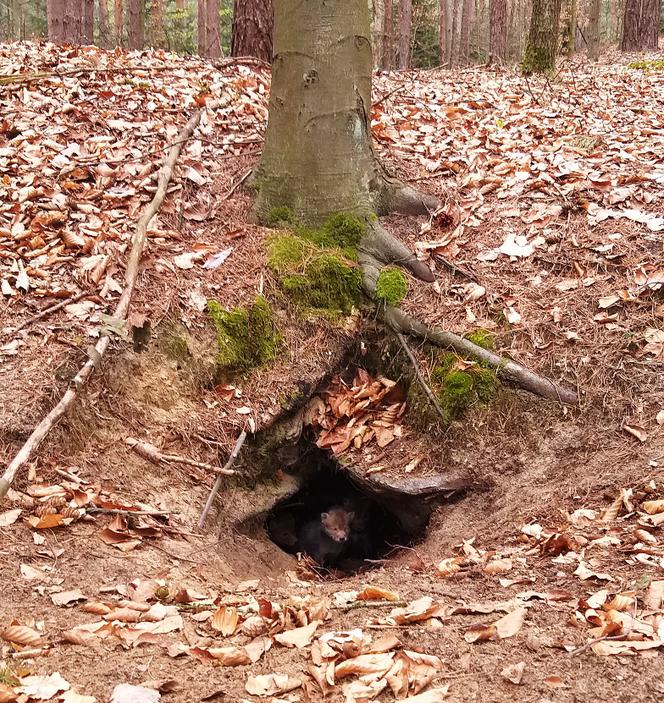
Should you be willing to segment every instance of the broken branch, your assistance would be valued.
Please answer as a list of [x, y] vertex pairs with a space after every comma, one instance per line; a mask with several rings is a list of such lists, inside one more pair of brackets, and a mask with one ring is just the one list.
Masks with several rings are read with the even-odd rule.
[[[148, 226], [164, 201], [174, 168], [183, 146], [182, 139], [186, 136], [191, 136], [200, 122], [202, 113], [200, 109], [192, 115], [179, 135], [179, 143], [171, 147], [159, 171], [157, 189], [153, 198], [146, 206], [134, 232], [128, 261], [125, 273], [125, 286], [112, 317], [122, 320], [126, 319], [137, 277], [141, 257], [147, 237]], [[51, 430], [62, 418], [76, 399], [79, 391], [85, 384], [103, 357], [110, 343], [110, 335], [103, 331], [91, 355], [72, 380], [72, 384], [52, 410], [42, 419], [7, 467], [0, 480], [0, 500], [6, 495], [20, 467], [23, 466]], [[216, 101], [207, 106], [213, 109], [220, 103]]]
[[157, 447], [147, 442], [138, 440], [130, 437], [125, 440], [126, 444], [144, 458], [156, 464], [162, 463], [178, 463], [187, 465], [225, 475], [233, 475], [236, 473], [234, 470], [223, 468], [206, 463], [197, 461], [180, 455], [164, 454], [159, 451]]

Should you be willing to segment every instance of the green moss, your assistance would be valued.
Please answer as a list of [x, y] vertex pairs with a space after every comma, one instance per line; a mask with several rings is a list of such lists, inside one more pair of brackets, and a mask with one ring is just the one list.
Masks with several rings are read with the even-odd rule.
[[297, 235], [321, 248], [341, 250], [345, 257], [353, 260], [357, 259], [357, 248], [365, 232], [365, 225], [361, 220], [345, 213], [338, 213], [329, 217], [320, 228], [309, 228], [301, 227], [296, 230]]
[[269, 303], [259, 295], [249, 308], [238, 307], [231, 311], [224, 311], [217, 301], [210, 300], [207, 305], [208, 315], [215, 328], [217, 336], [218, 352], [216, 357], [217, 375], [222, 376], [231, 373], [240, 373], [265, 364], [277, 357], [281, 341], [281, 337], [276, 328]]
[[295, 220], [294, 212], [287, 206], [277, 206], [270, 210], [265, 218], [266, 225], [270, 227], [274, 227], [281, 223], [293, 224]]
[[521, 67], [524, 74], [529, 75], [533, 73], [551, 73], [555, 68], [555, 54], [551, 47], [543, 46], [538, 46], [528, 41], [524, 54]]
[[380, 271], [377, 281], [375, 297], [378, 301], [383, 303], [388, 306], [393, 307], [397, 306], [407, 295], [409, 286], [408, 281], [402, 271], [396, 268], [387, 268]]
[[300, 237], [292, 235], [271, 236], [267, 241], [268, 261], [268, 265], [275, 273], [280, 274], [297, 270], [304, 266], [307, 259], [315, 255], [316, 249], [309, 243]]
[[439, 402], [447, 420], [450, 421], [460, 419], [469, 408], [478, 403], [487, 404], [494, 398], [497, 393], [499, 385], [496, 374], [492, 370], [480, 365], [474, 365], [464, 369], [456, 368], [458, 359], [454, 354], [446, 354], [441, 357], [441, 363], [432, 370], [431, 378], [433, 385], [437, 388]]
[[648, 60], [641, 60], [632, 62], [628, 64], [628, 68], [635, 69], [640, 69], [646, 71], [664, 71], [664, 59], [652, 59]]
[[338, 255], [331, 253], [321, 253], [308, 261], [302, 272], [296, 272], [283, 276], [280, 283], [283, 290], [288, 295], [297, 303], [306, 307], [336, 311], [349, 314], [354, 306], [358, 305], [361, 297], [361, 273], [358, 267], [351, 266]]
[[187, 340], [182, 336], [174, 332], [167, 332], [159, 338], [159, 345], [162, 351], [170, 358], [176, 361], [183, 361], [191, 357], [191, 352]]
[[478, 346], [488, 350], [493, 350], [495, 347], [495, 337], [491, 332], [483, 328], [479, 328], [466, 335], [467, 339]]
[[0, 684], [10, 687], [15, 687], [20, 685], [20, 681], [18, 677], [13, 670], [8, 667], [2, 667], [0, 670]]

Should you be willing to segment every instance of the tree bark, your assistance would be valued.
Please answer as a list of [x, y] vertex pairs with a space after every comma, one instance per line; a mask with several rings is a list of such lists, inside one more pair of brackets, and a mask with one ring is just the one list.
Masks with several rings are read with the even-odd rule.
[[151, 42], [153, 46], [160, 48], [166, 48], [165, 13], [164, 0], [152, 0], [151, 33]]
[[567, 29], [566, 47], [568, 55], [572, 55], [576, 50], [577, 11], [577, 0], [569, 0], [569, 15]]
[[533, 6], [529, 33], [523, 60], [523, 69], [525, 73], [545, 73], [554, 71], [558, 45], [558, 36], [561, 6], [561, 0], [533, 0]]
[[507, 0], [490, 0], [489, 8], [490, 20], [490, 27], [489, 52], [490, 60], [504, 62], [507, 57], [507, 38], [508, 34], [507, 11]]
[[235, 0], [233, 18], [231, 50], [231, 56], [252, 56], [271, 63], [272, 59], [272, 39], [273, 15], [272, 0]]
[[64, 40], [63, 22], [64, 14], [64, 0], [48, 0], [47, 7], [48, 40], [54, 43], [62, 43]]
[[64, 0], [63, 25], [63, 41], [72, 44], [79, 44], [81, 40], [82, 20], [82, 10], [83, 12], [82, 0]]
[[12, 0], [9, 6], [10, 22], [10, 32], [9, 37], [13, 40], [18, 40], [22, 39], [22, 8], [20, 0]]
[[221, 57], [220, 25], [219, 8], [219, 0], [207, 0], [206, 15], [206, 46], [207, 50], [205, 56], [213, 59]]
[[439, 0], [438, 12], [439, 18], [439, 61], [441, 65], [445, 65], [447, 62], [447, 29], [448, 25], [447, 10], [447, 0]]
[[600, 24], [601, 0], [590, 0], [589, 23], [588, 54], [591, 59], [596, 60], [599, 58], [600, 50]]
[[383, 36], [382, 58], [381, 63], [383, 69], [388, 70], [392, 69], [394, 65], [394, 32], [393, 9], [393, 0], [385, 0], [384, 13]]
[[474, 0], [463, 0], [461, 26], [459, 44], [459, 62], [465, 65], [469, 64], [470, 54], [470, 34], [474, 4]]
[[459, 62], [459, 35], [460, 13], [463, 0], [451, 0], [451, 10], [452, 18], [450, 44], [450, 60], [449, 62], [451, 66], [456, 66]]
[[124, 0], [114, 0], [114, 18], [115, 40], [117, 46], [122, 46], [123, 44], [124, 13]]
[[81, 33], [80, 42], [91, 46], [94, 42], [94, 0], [82, 0], [81, 29]]
[[648, 51], [656, 51], [658, 47], [658, 38], [661, 8], [659, 0], [626, 0], [625, 4], [621, 50], [625, 52]]
[[410, 67], [411, 61], [412, 14], [412, 0], [400, 0], [399, 25], [399, 69], [406, 69]]
[[128, 47], [131, 49], [142, 49], [144, 45], [144, 0], [128, 0]]
[[108, 11], [108, 0], [99, 0], [99, 42], [100, 46], [106, 48], [110, 46], [109, 14]]
[[262, 157], [254, 177], [254, 185], [258, 191], [254, 209], [259, 219], [267, 219], [273, 207], [288, 206], [300, 222], [320, 222], [331, 214], [342, 211], [362, 216], [396, 210], [403, 212], [425, 212], [439, 203], [436, 199], [421, 195], [389, 177], [376, 159], [372, 146], [369, 119], [371, 99], [372, 53], [368, 3], [364, 0], [346, 0], [336, 3], [325, 0], [280, 0], [275, 5], [274, 56], [269, 118]]
[[207, 33], [206, 29], [207, 17], [207, 5], [206, 0], [197, 0], [197, 34], [198, 54], [201, 56], [207, 56]]

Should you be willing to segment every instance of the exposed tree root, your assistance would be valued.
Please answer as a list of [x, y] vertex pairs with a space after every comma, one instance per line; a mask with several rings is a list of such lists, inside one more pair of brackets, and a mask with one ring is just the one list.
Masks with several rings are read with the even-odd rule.
[[359, 249], [359, 259], [362, 266], [368, 291], [374, 290], [377, 278], [382, 265], [396, 264], [404, 267], [420, 280], [431, 283], [435, 280], [430, 268], [424, 263], [418, 260], [408, 247], [394, 237], [378, 223], [374, 222], [368, 225]]

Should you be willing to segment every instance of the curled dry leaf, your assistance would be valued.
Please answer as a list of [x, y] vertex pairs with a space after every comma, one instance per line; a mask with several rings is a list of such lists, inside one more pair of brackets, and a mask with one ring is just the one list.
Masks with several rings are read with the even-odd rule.
[[502, 677], [514, 684], [520, 684], [522, 679], [525, 668], [525, 662], [521, 660], [521, 662], [509, 665], [502, 669], [501, 674]]
[[650, 515], [656, 514], [664, 512], [664, 499], [656, 500], [646, 501], [641, 504], [641, 508]]
[[102, 602], [94, 602], [90, 603], [85, 603], [79, 608], [84, 612], [86, 612], [98, 615], [104, 615], [112, 611], [112, 607]]
[[311, 644], [314, 634], [320, 624], [320, 621], [315, 620], [308, 625], [283, 632], [274, 636], [275, 641], [284, 646], [302, 648]]
[[250, 637], [254, 638], [268, 631], [268, 625], [264, 618], [258, 615], [256, 616], [252, 616], [246, 619], [241, 625], [240, 630], [242, 633]]
[[388, 685], [386, 680], [382, 678], [374, 681], [364, 682], [359, 680], [344, 684], [342, 688], [344, 696], [345, 703], [364, 703], [375, 699]]
[[481, 642], [495, 639], [497, 635], [497, 631], [494, 624], [488, 624], [478, 623], [471, 626], [464, 634], [464, 639], [469, 643]]
[[233, 666], [244, 665], [252, 663], [251, 658], [244, 647], [239, 647], [229, 646], [231, 647], [211, 648], [193, 647], [189, 649], [189, 653], [197, 657], [203, 661], [214, 661], [222, 666]]
[[664, 580], [659, 580], [655, 581], [652, 581], [644, 598], [644, 606], [653, 610], [658, 610], [664, 606]]
[[623, 425], [623, 430], [633, 436], [637, 439], [642, 443], [646, 441], [648, 437], [648, 433], [643, 427], [635, 425], [628, 425]]
[[384, 600], [391, 601], [398, 601], [399, 597], [397, 593], [375, 586], [366, 586], [357, 596], [357, 600], [362, 601]]
[[75, 604], [78, 602], [87, 600], [87, 598], [79, 589], [73, 589], [75, 590], [61, 592], [52, 594], [51, 599], [54, 604], [60, 606], [70, 606]]
[[365, 654], [357, 656], [337, 664], [334, 670], [334, 675], [336, 680], [340, 680], [348, 676], [355, 675], [359, 676], [372, 675], [383, 675], [389, 671], [392, 666], [394, 653], [380, 653], [376, 654]]
[[47, 676], [29, 676], [21, 679], [21, 685], [18, 690], [30, 698], [40, 700], [48, 700], [60, 693], [69, 690], [70, 685], [57, 671]]
[[635, 600], [634, 595], [620, 594], [621, 593], [615, 595], [612, 600], [604, 605], [604, 609], [608, 611], [612, 610], [621, 612], [632, 611], [634, 607]]
[[22, 510], [21, 508], [18, 508], [0, 513], [0, 528], [7, 527], [13, 525], [21, 514]]
[[220, 632], [225, 637], [233, 635], [237, 629], [239, 621], [239, 614], [236, 608], [221, 606], [215, 613], [212, 618], [211, 623], [212, 628]]
[[505, 573], [511, 570], [513, 567], [512, 561], [509, 559], [494, 559], [486, 564], [483, 570], [484, 573], [492, 575], [501, 574]]
[[22, 625], [12, 625], [3, 630], [0, 636], [6, 641], [28, 647], [36, 647], [41, 646], [42, 642], [41, 634], [37, 631], [29, 627]]
[[635, 538], [640, 541], [650, 545], [654, 545], [658, 542], [656, 537], [651, 533], [644, 529], [636, 529], [634, 533]]
[[508, 638], [518, 633], [524, 623], [527, 612], [527, 608], [518, 608], [507, 614], [494, 623], [498, 637], [501, 639]]
[[140, 611], [130, 608], [117, 608], [108, 613], [103, 616], [104, 620], [111, 621], [117, 621], [127, 623], [135, 623], [139, 621], [141, 615]]
[[300, 679], [283, 674], [273, 673], [274, 674], [259, 675], [248, 678], [245, 684], [245, 689], [250, 695], [259, 696], [271, 696], [278, 695], [289, 692], [301, 686], [302, 682]]
[[436, 567], [438, 574], [444, 578], [450, 577], [458, 573], [461, 569], [460, 563], [463, 561], [463, 557], [451, 557], [453, 558], [448, 558], [440, 562]]

